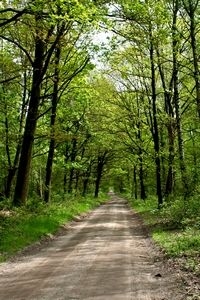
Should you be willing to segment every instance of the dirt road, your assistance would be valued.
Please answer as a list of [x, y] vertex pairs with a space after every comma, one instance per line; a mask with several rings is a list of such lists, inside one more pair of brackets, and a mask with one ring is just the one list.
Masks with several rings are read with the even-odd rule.
[[19, 299], [43, 299], [54, 300], [58, 299], [75, 300], [75, 299], [88, 300], [150, 300], [179, 299], [175, 292], [176, 288], [172, 274], [167, 274], [160, 263], [154, 263], [155, 254], [150, 242], [141, 229], [141, 225], [136, 215], [130, 211], [122, 199], [113, 196], [112, 201], [98, 208], [89, 216], [81, 222], [73, 222], [68, 230], [54, 240], [46, 247], [44, 247], [35, 253], [21, 258], [17, 261], [3, 264], [0, 267], [0, 299], [4, 300]]

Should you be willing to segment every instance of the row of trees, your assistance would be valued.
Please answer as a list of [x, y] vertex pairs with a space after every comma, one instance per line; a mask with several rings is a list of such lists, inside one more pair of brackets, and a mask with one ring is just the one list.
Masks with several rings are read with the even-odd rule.
[[[161, 206], [165, 198], [181, 194], [186, 199], [197, 190], [199, 178], [199, 129], [200, 107], [199, 48], [199, 29], [198, 18], [200, 7], [198, 0], [172, 0], [155, 2], [151, 0], [117, 1], [110, 3], [106, 1], [37, 1], [28, 2], [14, 1], [10, 4], [4, 0], [1, 13], [1, 89], [0, 120], [1, 150], [0, 163], [2, 171], [0, 181], [1, 193], [3, 197], [12, 197], [15, 205], [24, 205], [29, 194], [37, 193], [45, 202], [50, 201], [50, 191], [62, 194], [77, 192], [83, 195], [92, 191], [98, 196], [100, 184], [107, 190], [110, 186], [120, 192], [127, 190], [136, 198], [146, 199], [149, 194], [156, 194], [158, 198], [158, 206]], [[99, 51], [104, 69], [95, 70], [95, 61], [91, 62], [91, 56], [99, 49], [92, 43], [92, 35], [100, 24], [112, 31], [110, 43]]]
[[[1, 195], [8, 198], [12, 195], [14, 205], [24, 205], [28, 196], [29, 186], [31, 185], [30, 192], [36, 191], [47, 203], [50, 199], [50, 194], [52, 178], [53, 163], [55, 159], [55, 177], [59, 178], [57, 190], [70, 193], [82, 183], [82, 193], [86, 193], [90, 175], [93, 171], [93, 185], [95, 185], [95, 195], [98, 196], [100, 181], [107, 156], [107, 150], [97, 145], [90, 150], [88, 144], [93, 145], [95, 137], [91, 133], [91, 129], [86, 117], [89, 105], [89, 94], [86, 80], [86, 76], [93, 67], [90, 60], [92, 54], [91, 37], [91, 30], [95, 30], [99, 19], [99, 14], [103, 12], [104, 8], [86, 1], [79, 2], [75, 1], [19, 1], [3, 1], [1, 15], [1, 105], [0, 112], [1, 126], [0, 130], [1, 138]], [[78, 182], [82, 175], [82, 182]]]
[[185, 199], [192, 195], [198, 187], [199, 177], [199, 121], [200, 115], [199, 110], [200, 104], [199, 49], [199, 27], [198, 20], [200, 4], [197, 0], [175, 0], [171, 1], [133, 1], [120, 2], [113, 13], [118, 16], [118, 26], [115, 26], [115, 32], [120, 35], [124, 46], [121, 51], [117, 50], [113, 56], [111, 54], [109, 75], [117, 88], [117, 95], [115, 105], [119, 107], [118, 111], [121, 115], [122, 121], [119, 127], [123, 135], [125, 149], [132, 155], [135, 186], [137, 186], [136, 178], [139, 178], [141, 198], [145, 199], [147, 195], [147, 189], [153, 186], [151, 179], [155, 171], [156, 185], [156, 193], [158, 197], [158, 206], [162, 205], [164, 198], [174, 194], [183, 195]]

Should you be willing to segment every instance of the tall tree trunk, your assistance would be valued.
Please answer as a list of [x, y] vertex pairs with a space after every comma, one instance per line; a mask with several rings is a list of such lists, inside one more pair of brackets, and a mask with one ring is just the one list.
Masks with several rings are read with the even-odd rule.
[[199, 57], [197, 47], [196, 35], [195, 30], [195, 19], [193, 11], [191, 11], [190, 20], [191, 22], [190, 27], [191, 43], [193, 55], [194, 74], [195, 85], [196, 93], [197, 111], [199, 117], [200, 119], [200, 77], [199, 62], [198, 64]]
[[[75, 138], [73, 138], [72, 141], [71, 159], [72, 160], [70, 160], [72, 164], [75, 162], [77, 153], [77, 139]], [[74, 173], [74, 168], [75, 167], [71, 166], [69, 178], [68, 189], [68, 193], [71, 194], [73, 189], [73, 185]]]
[[140, 189], [140, 196], [142, 200], [145, 200], [147, 198], [146, 193], [146, 191], [144, 181], [144, 172], [143, 155], [143, 145], [142, 134], [141, 123], [140, 106], [139, 99], [137, 96], [137, 120], [136, 124], [137, 130], [136, 137], [139, 145], [138, 148], [138, 153], [139, 167], [139, 171]]
[[162, 190], [161, 177], [161, 171], [160, 150], [160, 145], [158, 128], [157, 115], [157, 105], [156, 84], [155, 66], [154, 55], [154, 44], [151, 25], [150, 26], [150, 31], [149, 29], [150, 37], [150, 52], [151, 72], [151, 78], [152, 98], [152, 102], [153, 122], [153, 134], [154, 146], [155, 154], [156, 174], [156, 185], [158, 201], [158, 208], [160, 208], [163, 202]]
[[184, 146], [183, 142], [181, 118], [180, 106], [179, 87], [178, 89], [179, 82], [178, 73], [179, 75], [178, 62], [178, 45], [179, 47], [177, 35], [178, 34], [177, 25], [177, 18], [179, 7], [179, 0], [174, 0], [173, 3], [173, 21], [172, 34], [173, 42], [172, 40], [173, 54], [173, 87], [174, 89], [173, 100], [175, 107], [176, 119], [176, 123], [178, 139], [178, 140], [179, 162], [181, 174], [183, 190], [185, 199], [189, 194], [189, 190], [188, 179], [186, 173], [186, 166], [184, 158]]
[[[16, 174], [19, 162], [20, 155], [21, 149], [21, 137], [23, 130], [24, 126], [25, 112], [25, 108], [27, 104], [26, 98], [27, 96], [26, 71], [24, 73], [24, 89], [23, 93], [22, 102], [21, 112], [19, 118], [20, 120], [18, 134], [18, 139], [13, 163], [12, 164], [10, 155], [9, 136], [9, 122], [7, 114], [7, 105], [5, 102], [5, 126], [6, 146], [6, 151], [8, 163], [8, 173], [6, 179], [5, 185], [5, 189], [4, 193], [6, 198], [8, 198], [11, 196], [11, 192], [14, 178]], [[3, 91], [4, 89], [4, 84], [3, 86]]]
[[44, 193], [44, 186], [43, 182], [42, 169], [43, 168], [39, 167], [38, 174], [37, 189], [37, 193], [41, 199], [43, 199]]
[[[65, 160], [64, 158], [65, 166], [68, 162], [70, 157], [70, 144], [68, 143], [66, 144], [65, 153]], [[66, 167], [65, 168], [63, 182], [63, 187], [64, 195], [67, 191], [67, 178], [68, 172], [66, 171], [68, 171]]]
[[144, 182], [144, 176], [143, 163], [143, 159], [141, 153], [139, 156], [139, 171], [140, 187], [140, 196], [142, 200], [145, 200], [147, 198], [146, 193]]
[[134, 166], [133, 175], [133, 182], [132, 195], [136, 196], [135, 197], [135, 199], [138, 199], [138, 195], [137, 180], [137, 168], [138, 167]]
[[96, 180], [95, 183], [95, 195], [94, 193], [95, 198], [98, 198], [100, 185], [101, 177], [102, 179], [103, 164], [99, 158], [98, 159], [97, 174]]
[[80, 170], [76, 170], [75, 179], [75, 194], [77, 195], [79, 187], [80, 174]]
[[165, 195], [168, 196], [173, 193], [174, 185], [174, 129], [172, 124], [173, 124], [171, 120], [170, 119], [168, 126], [167, 124], [168, 136], [169, 149], [168, 152], [169, 152], [168, 157], [168, 170], [166, 183], [165, 190]]
[[[175, 148], [175, 127], [176, 129], [175, 122], [174, 113], [173, 109], [172, 98], [169, 92], [165, 89], [164, 93], [165, 99], [165, 110], [168, 116], [167, 124], [168, 140], [168, 170], [166, 183], [165, 188], [165, 195], [168, 196], [173, 193], [175, 177], [174, 179], [174, 168]], [[172, 78], [172, 83], [173, 81], [173, 77]], [[171, 87], [170, 86], [170, 90], [171, 92]], [[172, 76], [174, 76], [174, 72], [173, 74]]]
[[97, 168], [97, 172], [95, 184], [95, 192], [94, 194], [95, 198], [98, 198], [100, 186], [100, 183], [102, 178], [103, 172], [103, 168], [106, 162], [107, 151], [106, 150], [103, 154], [98, 156]]
[[198, 0], [196, 1], [191, 0], [187, 1], [183, 1], [183, 4], [186, 11], [189, 17], [190, 23], [190, 37], [192, 50], [193, 58], [194, 75], [195, 85], [196, 94], [197, 112], [200, 119], [200, 75], [199, 62], [199, 57], [197, 45], [197, 37], [196, 39], [197, 31], [196, 29], [197, 23], [195, 20], [195, 13], [198, 8], [199, 4], [199, 2]]
[[22, 145], [21, 136], [23, 130], [25, 115], [25, 105], [22, 109], [22, 111], [20, 119], [20, 126], [18, 134], [18, 140], [15, 155], [13, 164], [9, 167], [8, 173], [6, 181], [5, 194], [6, 198], [8, 198], [11, 196], [11, 192], [13, 184], [13, 181], [17, 172], [20, 157], [21, 149]]
[[190, 133], [191, 142], [192, 140], [193, 149], [192, 153], [193, 157], [193, 161], [194, 169], [192, 177], [193, 178], [192, 183], [193, 181], [193, 189], [195, 188], [199, 181], [198, 164], [198, 159], [197, 150], [196, 152], [197, 147], [195, 141], [194, 135], [192, 131]]
[[165, 75], [160, 58], [160, 52], [158, 48], [157, 47], [158, 66], [162, 84], [164, 92], [165, 110], [166, 113], [168, 117], [167, 120], [167, 124], [166, 124], [168, 135], [168, 168], [166, 181], [165, 190], [165, 196], [167, 196], [173, 193], [174, 183], [174, 162], [175, 152], [174, 148], [175, 134], [175, 127], [174, 109], [172, 101], [172, 96], [173, 80], [174, 72], [172, 72], [172, 77], [169, 84], [168, 88], [167, 85]]
[[28, 112], [26, 122], [22, 144], [21, 156], [20, 157], [18, 172], [16, 182], [13, 204], [16, 206], [20, 206], [25, 204], [28, 195], [29, 181], [30, 171], [32, 156], [32, 151], [37, 121], [38, 111], [40, 100], [42, 76], [43, 71], [44, 55], [44, 42], [42, 39], [40, 30], [37, 30], [35, 40], [35, 56], [33, 66], [33, 75], [31, 92]]
[[17, 168], [19, 161], [21, 149], [21, 141], [19, 141], [17, 147], [16, 151], [13, 165], [9, 168], [7, 177], [6, 181], [5, 194], [6, 198], [9, 198], [11, 195], [11, 190], [13, 185], [13, 181], [15, 177], [17, 170]]
[[85, 197], [87, 193], [88, 186], [91, 173], [93, 162], [94, 164], [94, 160], [91, 160], [88, 166], [86, 171], [84, 172], [83, 177], [83, 189], [82, 196]]
[[87, 191], [89, 180], [90, 175], [91, 171], [92, 170], [88, 170], [90, 169], [88, 168], [84, 175], [83, 182], [83, 187], [82, 196], [85, 197], [87, 193]]
[[[5, 112], [5, 118], [4, 122], [5, 126], [5, 149], [7, 157], [8, 167], [8, 174], [6, 179], [5, 192], [5, 197], [8, 198], [10, 197], [10, 193], [11, 189], [12, 181], [14, 177], [16, 172], [16, 168], [13, 168], [11, 161], [10, 153], [9, 140], [9, 127], [7, 111], [7, 104], [5, 101], [5, 108], [4, 106]], [[3, 88], [4, 93], [5, 93], [4, 89], [4, 85]]]
[[85, 174], [83, 181], [83, 187], [82, 196], [85, 197], [87, 193], [89, 181], [90, 176], [91, 172], [91, 168], [90, 170], [89, 167]]
[[58, 99], [58, 95], [59, 75], [59, 66], [61, 51], [59, 46], [58, 45], [55, 51], [55, 65], [54, 80], [54, 84], [52, 100], [51, 121], [50, 119], [51, 136], [49, 148], [47, 161], [46, 166], [45, 191], [44, 189], [44, 200], [46, 203], [50, 201], [51, 181], [52, 175], [52, 171], [55, 146], [55, 130], [54, 128], [56, 120], [56, 115]]

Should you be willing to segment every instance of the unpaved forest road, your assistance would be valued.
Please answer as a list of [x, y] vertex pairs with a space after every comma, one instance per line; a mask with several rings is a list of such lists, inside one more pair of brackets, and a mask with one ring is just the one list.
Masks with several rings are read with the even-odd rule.
[[[17, 261], [6, 263], [0, 266], [0, 299], [6, 300], [17, 299], [44, 299], [53, 300], [60, 299], [73, 300], [77, 299], [86, 300], [92, 299], [97, 300], [149, 300], [180, 299], [176, 294], [176, 289], [174, 281], [173, 274], [168, 274], [161, 269], [161, 265], [153, 262], [153, 250], [149, 239], [145, 236], [137, 217], [134, 213], [130, 211], [126, 205], [124, 200], [113, 195], [110, 202], [98, 208], [89, 216], [81, 222], [73, 222], [70, 228], [63, 235], [59, 236], [46, 247], [34, 254], [22, 258]], [[163, 276], [154, 276], [159, 273]]]

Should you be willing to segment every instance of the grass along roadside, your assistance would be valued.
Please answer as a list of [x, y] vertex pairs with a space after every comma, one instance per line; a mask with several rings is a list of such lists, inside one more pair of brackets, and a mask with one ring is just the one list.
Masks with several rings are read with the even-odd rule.
[[181, 199], [179, 199], [166, 203], [161, 210], [157, 210], [157, 203], [156, 198], [153, 197], [145, 201], [139, 200], [128, 200], [132, 208], [139, 213], [148, 229], [150, 234], [155, 242], [162, 250], [168, 258], [174, 259], [180, 263], [180, 268], [185, 271], [192, 272], [194, 276], [200, 277], [200, 203], [198, 198], [191, 198], [186, 203]]
[[62, 225], [72, 220], [76, 216], [88, 212], [108, 200], [108, 195], [103, 195], [96, 199], [92, 197], [81, 198], [71, 198], [64, 201], [60, 201], [58, 200], [47, 205], [37, 200], [32, 200], [28, 202], [26, 207], [22, 208], [10, 208], [8, 203], [1, 203], [0, 218], [0, 262], [2, 262], [14, 255], [19, 251], [39, 240], [46, 235], [55, 233], [59, 228]]
[[129, 201], [131, 207], [138, 212], [147, 227], [152, 238], [164, 253], [168, 259], [168, 264], [172, 272], [177, 272], [182, 283], [183, 300], [200, 300], [200, 224], [200, 202], [198, 198], [192, 197], [185, 202], [183, 199], [172, 200], [165, 203], [161, 210], [157, 210], [157, 199], [151, 196], [147, 201], [137, 200], [132, 200], [128, 197], [126, 197]]

